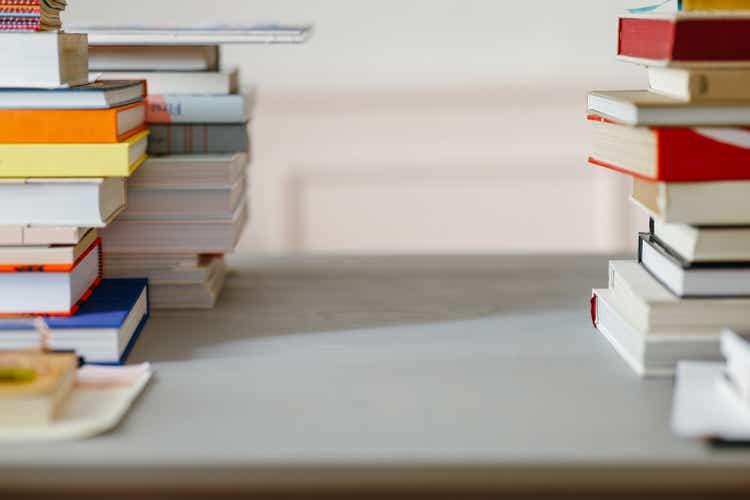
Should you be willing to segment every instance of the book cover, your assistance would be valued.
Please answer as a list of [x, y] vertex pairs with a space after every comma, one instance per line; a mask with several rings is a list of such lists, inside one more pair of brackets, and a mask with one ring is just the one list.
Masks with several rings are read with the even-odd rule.
[[102, 80], [85, 85], [63, 89], [53, 88], [36, 89], [32, 88], [10, 88], [0, 89], [0, 109], [44, 110], [56, 110], [71, 109], [75, 110], [90, 109], [106, 109], [135, 103], [143, 100], [147, 93], [147, 86], [145, 81], [121, 80]]
[[147, 122], [152, 124], [245, 124], [250, 118], [250, 104], [251, 100], [249, 96], [236, 94], [229, 95], [149, 95], [147, 101]]
[[249, 151], [249, 136], [246, 124], [188, 124], [166, 125], [154, 124], [149, 126], [151, 133], [148, 149], [149, 154], [236, 153], [245, 153]]
[[0, 109], [0, 144], [97, 144], [122, 142], [139, 133], [145, 131], [146, 105], [141, 102], [110, 109], [68, 110]]

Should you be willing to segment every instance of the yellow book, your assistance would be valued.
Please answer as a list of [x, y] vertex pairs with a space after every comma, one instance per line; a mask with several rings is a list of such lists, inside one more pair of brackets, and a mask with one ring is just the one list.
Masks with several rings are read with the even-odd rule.
[[750, 0], [681, 0], [681, 10], [686, 11], [720, 11], [724, 10], [729, 11], [750, 10]]
[[0, 144], [0, 178], [65, 177], [129, 177], [146, 158], [149, 131], [144, 131], [121, 143], [109, 144]]

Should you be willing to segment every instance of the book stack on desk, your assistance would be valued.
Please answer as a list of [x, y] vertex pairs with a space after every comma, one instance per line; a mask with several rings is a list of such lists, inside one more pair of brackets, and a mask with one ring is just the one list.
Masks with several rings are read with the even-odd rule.
[[150, 280], [152, 306], [156, 308], [192, 308], [213, 307], [223, 285], [225, 274], [223, 255], [233, 251], [243, 231], [247, 218], [247, 173], [249, 146], [248, 124], [251, 113], [252, 97], [241, 94], [238, 70], [221, 68], [219, 47], [215, 45], [191, 46], [164, 44], [153, 45], [133, 43], [122, 45], [91, 45], [90, 69], [109, 79], [144, 79], [149, 85], [147, 121], [150, 132], [149, 152], [151, 157], [128, 182], [128, 207], [117, 222], [103, 232], [107, 238], [105, 275], [113, 277], [147, 276]]
[[18, 321], [18, 317], [48, 317], [43, 328], [49, 334], [50, 348], [80, 351], [90, 362], [122, 363], [147, 315], [146, 283], [142, 280], [126, 291], [112, 283], [102, 284], [102, 230], [126, 207], [125, 179], [145, 160], [147, 147], [145, 84], [139, 80], [88, 84], [88, 47], [86, 34], [17, 32], [0, 34], [4, 69], [0, 76], [0, 318], [0, 349], [5, 350], [38, 346], [44, 339], [32, 320]]
[[649, 90], [592, 92], [588, 98], [589, 118], [593, 131], [593, 150], [589, 162], [633, 177], [632, 201], [652, 218], [650, 232], [639, 236], [638, 261], [611, 262], [609, 289], [593, 291], [592, 312], [594, 323], [638, 373], [672, 375], [677, 360], [720, 360], [720, 332], [725, 326], [746, 330], [750, 323], [750, 169], [750, 44], [746, 33], [750, 32], [750, 9], [750, 0], [698, 0], [672, 3], [670, 12], [662, 6], [649, 12], [627, 15], [619, 20], [619, 58], [647, 66], [650, 83]]

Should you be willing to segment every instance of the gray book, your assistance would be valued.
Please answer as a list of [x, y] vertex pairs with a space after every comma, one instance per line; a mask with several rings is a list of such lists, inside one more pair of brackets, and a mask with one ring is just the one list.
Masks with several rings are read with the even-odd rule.
[[192, 154], [209, 153], [213, 154], [236, 153], [245, 153], [249, 151], [249, 140], [247, 124], [181, 124], [166, 125], [149, 124], [150, 132], [148, 150], [148, 154]]

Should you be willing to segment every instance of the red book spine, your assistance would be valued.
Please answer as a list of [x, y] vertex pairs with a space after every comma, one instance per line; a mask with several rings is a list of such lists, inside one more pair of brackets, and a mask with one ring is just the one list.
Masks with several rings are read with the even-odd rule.
[[620, 18], [619, 26], [618, 54], [631, 57], [660, 60], [665, 59], [671, 59], [675, 40], [675, 23], [669, 20], [649, 20], [637, 18]]
[[692, 129], [678, 129], [664, 128], [655, 130], [657, 137], [658, 170], [657, 180], [668, 182], [688, 182], [738, 180], [750, 180], [750, 149], [718, 141], [705, 136]]

